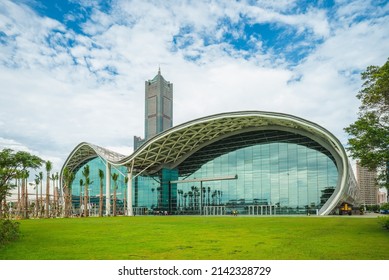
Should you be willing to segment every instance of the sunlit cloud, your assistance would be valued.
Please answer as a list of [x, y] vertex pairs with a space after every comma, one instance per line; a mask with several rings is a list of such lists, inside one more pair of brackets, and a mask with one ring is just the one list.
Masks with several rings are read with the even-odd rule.
[[370, 65], [381, 65], [387, 60], [389, 45], [389, 4], [364, 1], [343, 1], [327, 4], [325, 0], [314, 4], [297, 1], [175, 1], [174, 5], [168, 1], [5, 1], [0, 4], [0, 139], [9, 146], [23, 148], [55, 161], [58, 169], [74, 147], [84, 141], [103, 146], [124, 154], [131, 154], [133, 135], [143, 136], [144, 124], [144, 81], [154, 78], [160, 66], [163, 77], [174, 84], [174, 125], [207, 115], [228, 111], [249, 110], [275, 111], [292, 114], [314, 121], [333, 132], [343, 143], [347, 143], [343, 129], [357, 117], [358, 101], [355, 96], [361, 86], [360, 73]]

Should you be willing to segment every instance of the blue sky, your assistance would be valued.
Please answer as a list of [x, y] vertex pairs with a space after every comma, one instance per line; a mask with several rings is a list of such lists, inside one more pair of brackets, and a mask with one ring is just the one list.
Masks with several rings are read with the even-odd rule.
[[226, 1], [198, 0], [194, 1], [114, 0], [110, 1], [72, 0], [68, 1], [2, 0], [0, 6], [0, 146], [26, 150], [53, 161], [57, 170], [74, 147], [83, 140], [126, 154], [132, 153], [133, 135], [143, 136], [144, 96], [144, 81], [153, 78], [161, 66], [162, 75], [174, 85], [174, 124], [178, 124], [192, 119], [226, 111], [255, 110], [281, 112], [295, 115], [315, 122], [330, 130], [346, 145], [347, 136], [342, 129], [356, 119], [359, 103], [355, 97], [361, 85], [360, 74], [368, 65], [383, 65], [389, 56], [389, 1], [295, 1], [291, 0], [255, 1]]

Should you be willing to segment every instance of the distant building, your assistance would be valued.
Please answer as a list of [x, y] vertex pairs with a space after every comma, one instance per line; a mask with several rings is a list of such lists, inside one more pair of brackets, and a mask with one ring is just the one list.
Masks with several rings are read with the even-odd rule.
[[141, 146], [144, 142], [156, 135], [172, 127], [173, 123], [173, 84], [165, 80], [161, 74], [160, 68], [158, 74], [151, 80], [145, 81], [145, 138], [143, 139], [137, 136], [134, 136], [134, 150]]
[[359, 197], [361, 201], [361, 204], [366, 205], [377, 205], [378, 203], [378, 194], [377, 177], [377, 173], [378, 172], [374, 171], [367, 169], [369, 168], [363, 167], [357, 161], [356, 170], [357, 176], [357, 180], [359, 184]]
[[378, 193], [378, 204], [383, 204], [388, 202], [387, 197], [387, 193], [384, 191], [379, 190]]

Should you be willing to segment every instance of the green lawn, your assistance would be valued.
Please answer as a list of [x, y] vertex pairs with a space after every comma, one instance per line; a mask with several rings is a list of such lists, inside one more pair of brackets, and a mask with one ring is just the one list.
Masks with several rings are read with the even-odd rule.
[[143, 217], [132, 217], [55, 219], [27, 220], [20, 221], [21, 238], [0, 250], [0, 259], [11, 259], [62, 260], [66, 259], [85, 260], [131, 259], [142, 260], [181, 259], [185, 260], [230, 259], [307, 260], [338, 260], [353, 259], [364, 260], [371, 259], [389, 260], [389, 232], [383, 229], [376, 218], [348, 217], [239, 217], [207, 217], [159, 216]]

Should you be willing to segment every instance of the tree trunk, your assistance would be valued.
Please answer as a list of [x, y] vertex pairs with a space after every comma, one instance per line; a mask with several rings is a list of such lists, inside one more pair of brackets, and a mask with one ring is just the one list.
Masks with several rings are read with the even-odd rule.
[[84, 216], [87, 217], [89, 216], [88, 205], [88, 187], [89, 187], [86, 183], [85, 185], [85, 190], [84, 205]]
[[63, 193], [64, 205], [63, 213], [65, 218], [68, 218], [69, 217], [68, 206], [68, 189], [65, 185]]
[[24, 179], [22, 179], [22, 180], [21, 187], [21, 191], [20, 206], [20, 210], [22, 218], [25, 218], [25, 185], [24, 187], [25, 183]]
[[17, 182], [18, 194], [17, 210], [17, 215], [20, 216], [21, 210], [21, 198], [20, 185], [20, 181], [18, 178]]
[[25, 199], [26, 197], [25, 202], [25, 209], [26, 211], [25, 218], [29, 218], [29, 203], [28, 188], [28, 178], [26, 178], [25, 181], [25, 189], [26, 187], [25, 195], [26, 193]]
[[47, 172], [47, 176], [46, 189], [46, 193], [45, 210], [45, 218], [49, 218], [50, 214], [49, 216], [49, 212], [50, 196], [49, 198], [50, 192], [50, 172]]
[[79, 200], [79, 215], [82, 216], [80, 215], [84, 213], [80, 210], [82, 209], [81, 207], [83, 203], [82, 200], [82, 188], [80, 185]]
[[1, 197], [0, 199], [0, 219], [4, 217], [5, 217], [5, 212], [3, 215], [3, 202]]
[[100, 191], [99, 206], [99, 216], [102, 217], [103, 215], [103, 185], [104, 184], [100, 183]]
[[114, 190], [113, 201], [113, 216], [116, 216], [116, 186]]
[[43, 191], [42, 193], [43, 185], [43, 178], [40, 182], [40, 202], [39, 217], [42, 217], [43, 215]]
[[38, 185], [35, 186], [36, 190], [36, 198], [35, 207], [36, 211], [35, 216], [38, 217], [39, 213], [39, 206], [38, 191]]

